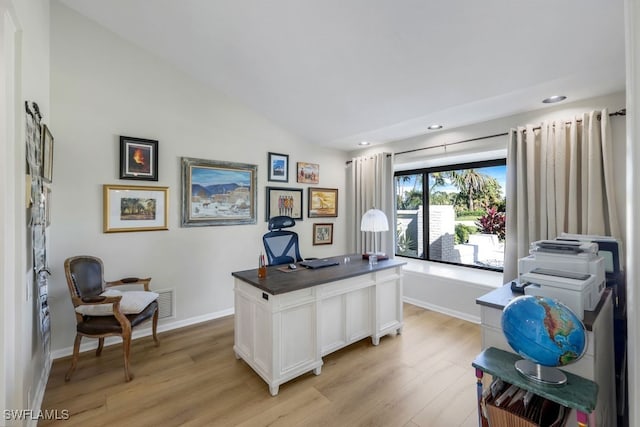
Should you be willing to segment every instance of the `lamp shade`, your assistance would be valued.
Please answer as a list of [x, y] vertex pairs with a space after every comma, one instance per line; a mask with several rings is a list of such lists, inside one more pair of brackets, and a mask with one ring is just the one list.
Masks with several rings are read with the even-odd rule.
[[376, 232], [388, 231], [389, 227], [388, 220], [384, 212], [378, 209], [372, 208], [365, 212], [361, 220], [361, 231]]

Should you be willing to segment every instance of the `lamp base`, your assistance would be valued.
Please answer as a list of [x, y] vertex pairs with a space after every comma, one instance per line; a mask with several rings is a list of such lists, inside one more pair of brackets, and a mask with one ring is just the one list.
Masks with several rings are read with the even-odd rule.
[[555, 386], [563, 385], [567, 382], [567, 378], [565, 374], [557, 368], [544, 366], [535, 363], [525, 359], [515, 362], [515, 369], [526, 378], [538, 383]]
[[[378, 253], [380, 254], [377, 254], [377, 259], [380, 260], [386, 260], [390, 258], [385, 254], [383, 253]], [[372, 253], [363, 253], [362, 255], [362, 259], [364, 259], [368, 260], [371, 254], [372, 255], [374, 254]]]

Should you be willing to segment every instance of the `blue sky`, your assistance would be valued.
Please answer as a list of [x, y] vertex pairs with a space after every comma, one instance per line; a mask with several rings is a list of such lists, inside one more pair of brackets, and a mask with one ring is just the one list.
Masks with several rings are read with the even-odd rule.
[[240, 184], [244, 186], [249, 186], [251, 178], [251, 174], [249, 171], [245, 171], [229, 169], [219, 169], [204, 167], [192, 167], [191, 170], [193, 184], [198, 184], [205, 186], [216, 184], [226, 184], [233, 183]]

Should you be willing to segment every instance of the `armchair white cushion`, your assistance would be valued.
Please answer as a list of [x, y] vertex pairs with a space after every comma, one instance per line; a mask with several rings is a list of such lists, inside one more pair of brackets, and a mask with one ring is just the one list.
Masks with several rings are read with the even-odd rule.
[[[115, 289], [109, 289], [99, 294], [102, 296], [122, 296], [120, 303], [120, 310], [124, 315], [133, 314], [138, 314], [159, 297], [159, 294], [151, 291], [127, 291], [123, 292]], [[83, 305], [76, 307], [75, 311], [81, 314], [91, 316], [109, 316], [113, 315], [113, 311], [112, 304], [100, 304], [96, 305]]]

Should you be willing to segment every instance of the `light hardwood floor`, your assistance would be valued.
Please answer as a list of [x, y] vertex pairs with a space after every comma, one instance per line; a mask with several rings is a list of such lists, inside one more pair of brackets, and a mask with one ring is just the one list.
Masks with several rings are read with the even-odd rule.
[[306, 374], [281, 386], [277, 397], [270, 396], [266, 383], [242, 360], [236, 360], [233, 350], [233, 316], [160, 334], [161, 346], [155, 347], [150, 337], [134, 340], [131, 351], [131, 363], [134, 379], [128, 383], [124, 382], [121, 345], [106, 347], [101, 357], [96, 357], [93, 351], [82, 354], [71, 382], [65, 383], [64, 376], [70, 362], [68, 358], [55, 360], [41, 409], [68, 410], [71, 415], [69, 421], [41, 421], [39, 425], [82, 426], [120, 425], [135, 426], [429, 426], [445, 427], [477, 425], [474, 371], [470, 363], [480, 350], [480, 329], [478, 325], [405, 304], [403, 335], [383, 337], [376, 348], [366, 339], [325, 357], [321, 375]]

